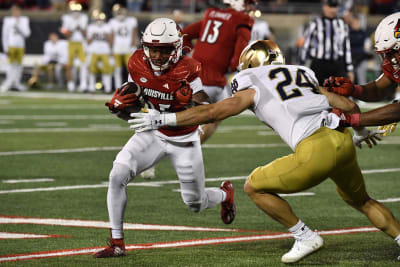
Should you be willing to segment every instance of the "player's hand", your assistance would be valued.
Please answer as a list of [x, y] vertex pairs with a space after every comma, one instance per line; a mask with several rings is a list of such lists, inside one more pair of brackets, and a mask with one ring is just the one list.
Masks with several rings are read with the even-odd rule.
[[381, 130], [369, 130], [363, 127], [364, 128], [360, 129], [354, 131], [353, 140], [354, 145], [360, 148], [361, 150], [362, 146], [362, 143], [364, 142], [368, 145], [369, 149], [378, 144], [376, 143], [382, 139], [377, 134], [381, 134], [385, 131]]
[[347, 96], [352, 96], [354, 91], [354, 85], [351, 81], [351, 80], [345, 77], [338, 77], [330, 76], [329, 78], [325, 80], [323, 86], [326, 87], [329, 92], [333, 92], [340, 95]]
[[359, 121], [360, 115], [359, 113], [355, 114], [348, 114], [341, 110], [336, 108], [332, 108], [332, 113], [336, 114], [339, 118], [340, 119], [339, 126], [346, 127], [355, 126], [359, 126]]
[[382, 136], [386, 136], [390, 133], [391, 133], [396, 129], [397, 123], [392, 123], [390, 124], [389, 124], [381, 126], [378, 127], [378, 130], [383, 131], [381, 134]]
[[149, 109], [147, 113], [131, 113], [130, 116], [135, 119], [128, 120], [128, 123], [132, 125], [130, 125], [130, 129], [137, 131], [135, 132], [140, 132], [152, 130], [155, 130], [163, 126], [167, 125], [166, 116], [158, 111], [154, 109]]
[[190, 85], [187, 81], [181, 81], [181, 86], [175, 92], [175, 98], [178, 102], [180, 105], [185, 106], [191, 103], [192, 99], [192, 95], [193, 91]]
[[134, 103], [137, 99], [137, 96], [134, 94], [124, 94], [125, 90], [121, 90], [119, 87], [114, 93], [114, 94], [110, 102], [106, 102], [105, 105], [112, 111], [120, 111], [127, 107], [134, 105]]

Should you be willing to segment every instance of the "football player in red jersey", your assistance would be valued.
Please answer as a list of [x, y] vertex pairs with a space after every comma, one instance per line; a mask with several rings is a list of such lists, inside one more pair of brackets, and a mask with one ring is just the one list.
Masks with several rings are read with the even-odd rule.
[[[203, 90], [208, 96], [211, 102], [217, 102], [229, 96], [228, 90], [223, 90], [227, 83], [225, 76], [228, 73], [236, 71], [242, 50], [247, 46], [251, 37], [251, 31], [254, 21], [247, 13], [254, 8], [253, 6], [258, 1], [254, 0], [224, 0], [223, 2], [231, 6], [225, 9], [212, 8], [206, 9], [203, 19], [188, 26], [183, 29], [184, 39], [184, 48], [188, 47], [193, 48], [192, 40], [197, 39], [194, 49], [192, 57], [197, 60], [202, 64], [202, 70], [201, 77], [203, 84]], [[215, 131], [219, 123], [204, 125], [201, 140], [203, 143]]]
[[[126, 188], [128, 183], [143, 171], [154, 165], [165, 157], [169, 157], [177, 173], [180, 182], [181, 196], [185, 204], [194, 212], [200, 212], [201, 210], [214, 207], [221, 203], [221, 218], [225, 224], [231, 223], [235, 216], [235, 206], [233, 196], [233, 185], [228, 181], [223, 182], [220, 188], [205, 188], [205, 175], [198, 126], [191, 126], [187, 127], [163, 127], [158, 130], [143, 132], [136, 132], [128, 141], [116, 157], [109, 178], [109, 185], [107, 197], [107, 204], [111, 228], [111, 242], [106, 248], [93, 255], [97, 258], [121, 256], [125, 255], [125, 246], [123, 238], [123, 220], [127, 197]], [[142, 41], [143, 49], [137, 49], [128, 61], [129, 79], [141, 86], [144, 97], [150, 108], [149, 113], [154, 109], [160, 112], [175, 112], [185, 110], [190, 103], [192, 96], [197, 97], [197, 92], [202, 89], [202, 83], [200, 78], [201, 64], [195, 60], [182, 55], [182, 34], [175, 22], [167, 18], [159, 18], [150, 23], [146, 28], [143, 34]], [[117, 91], [110, 103], [107, 103], [113, 113], [119, 113], [120, 107], [129, 106], [131, 102], [136, 100], [133, 94], [121, 96]]]
[[[382, 101], [385, 97], [393, 95], [400, 81], [400, 11], [388, 16], [381, 21], [375, 32], [375, 52], [380, 55], [383, 59], [381, 66], [383, 74], [375, 80], [364, 85], [355, 85], [349, 80], [343, 77], [331, 77], [325, 81], [324, 86], [329, 86], [330, 90], [341, 95], [350, 96], [368, 102]], [[385, 125], [380, 128], [386, 131], [383, 135], [393, 131], [396, 126], [396, 122], [400, 121], [400, 103], [396, 101], [397, 103], [387, 105], [365, 113], [358, 114], [354, 114], [347, 116], [347, 123], [353, 126], [362, 126]]]

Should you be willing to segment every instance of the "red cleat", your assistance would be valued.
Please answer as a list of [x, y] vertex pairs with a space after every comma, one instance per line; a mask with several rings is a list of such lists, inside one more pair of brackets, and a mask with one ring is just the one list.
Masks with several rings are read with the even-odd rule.
[[234, 189], [232, 184], [230, 181], [226, 181], [222, 183], [220, 188], [226, 193], [226, 199], [221, 204], [221, 217], [222, 221], [226, 224], [231, 224], [235, 218], [236, 214], [236, 207], [234, 201]]
[[93, 255], [96, 258], [104, 258], [113, 257], [126, 256], [125, 251], [125, 247], [124, 240], [122, 239], [113, 239], [111, 238], [107, 247], [104, 249], [97, 252]]

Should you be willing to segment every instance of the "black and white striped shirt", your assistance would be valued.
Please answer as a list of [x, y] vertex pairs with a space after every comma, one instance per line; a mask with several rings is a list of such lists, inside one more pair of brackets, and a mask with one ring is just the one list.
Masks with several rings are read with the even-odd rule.
[[347, 72], [353, 71], [350, 42], [349, 37], [349, 28], [342, 18], [335, 18], [331, 19], [324, 17], [318, 17], [313, 19], [306, 28], [304, 32], [305, 41], [300, 53], [300, 63], [304, 64], [307, 58], [325, 60], [332, 60], [336, 61], [340, 60], [344, 60]]

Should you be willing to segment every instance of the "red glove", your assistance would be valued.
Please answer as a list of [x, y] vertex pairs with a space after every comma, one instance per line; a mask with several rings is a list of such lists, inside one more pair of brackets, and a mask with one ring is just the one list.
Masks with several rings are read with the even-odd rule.
[[136, 94], [125, 94], [125, 90], [121, 90], [119, 87], [115, 92], [110, 102], [106, 102], [105, 104], [111, 111], [115, 112], [120, 111], [126, 108], [126, 107], [133, 106], [137, 98]]
[[352, 114], [348, 114], [339, 109], [335, 108], [333, 108], [332, 113], [336, 114], [340, 119], [340, 121], [339, 125], [345, 127], [353, 127], [359, 126], [360, 122], [360, 113]]
[[329, 92], [333, 92], [340, 95], [347, 96], [351, 96], [353, 95], [354, 87], [353, 83], [348, 78], [342, 77], [338, 77], [330, 76], [329, 78], [325, 80], [323, 86], [326, 87]]
[[182, 81], [181, 83], [181, 87], [177, 90], [175, 92], [175, 98], [177, 102], [181, 105], [185, 106], [190, 103], [191, 103], [193, 90], [192, 89], [190, 86], [190, 84], [185, 81]]

